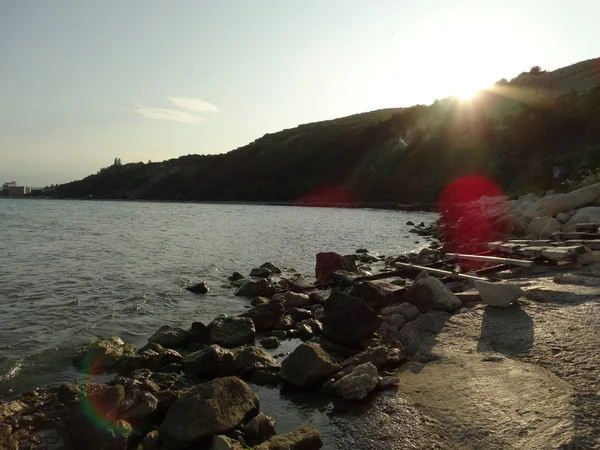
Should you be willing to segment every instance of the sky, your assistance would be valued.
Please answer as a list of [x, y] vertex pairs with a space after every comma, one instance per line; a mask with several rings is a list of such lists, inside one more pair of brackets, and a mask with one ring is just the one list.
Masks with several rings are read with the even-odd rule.
[[383, 108], [428, 104], [441, 97], [466, 94], [539, 65], [548, 71], [600, 55], [600, 2], [585, 0], [501, 0], [423, 0], [419, 2], [398, 0], [226, 0], [218, 1], [192, 0], [0, 0], [0, 182], [14, 180], [28, 186], [44, 186], [83, 178], [120, 158], [123, 163], [159, 161], [189, 154], [216, 154], [236, 149], [266, 134], [302, 124]]

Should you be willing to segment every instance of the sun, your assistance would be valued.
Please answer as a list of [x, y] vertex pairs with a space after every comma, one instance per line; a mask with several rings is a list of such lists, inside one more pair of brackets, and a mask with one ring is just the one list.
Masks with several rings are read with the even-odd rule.
[[464, 85], [466, 86], [461, 86], [456, 89], [455, 96], [464, 101], [470, 100], [477, 96], [477, 95], [482, 89], [478, 87], [471, 85]]

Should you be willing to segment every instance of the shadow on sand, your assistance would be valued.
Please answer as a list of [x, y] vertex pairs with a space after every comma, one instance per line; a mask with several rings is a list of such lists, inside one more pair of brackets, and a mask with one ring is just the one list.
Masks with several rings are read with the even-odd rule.
[[486, 307], [484, 311], [481, 328], [481, 332], [477, 348], [478, 352], [495, 352], [510, 356], [521, 354], [530, 354], [532, 349], [534, 338], [533, 322], [529, 315], [517, 305], [509, 308], [504, 308]]

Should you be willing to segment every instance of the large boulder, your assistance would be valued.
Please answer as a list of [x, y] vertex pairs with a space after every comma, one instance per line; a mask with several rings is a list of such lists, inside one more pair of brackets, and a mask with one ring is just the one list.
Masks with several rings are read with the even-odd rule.
[[253, 277], [262, 278], [266, 278], [270, 277], [272, 273], [269, 269], [265, 268], [253, 268], [250, 273], [250, 276]]
[[584, 187], [566, 194], [554, 196], [546, 200], [542, 199], [542, 203], [539, 207], [539, 215], [552, 216], [556, 216], [558, 213], [571, 211], [586, 206], [595, 204], [600, 197], [600, 183], [598, 183], [593, 185]]
[[422, 272], [418, 277], [414, 284], [407, 290], [405, 297], [406, 301], [416, 306], [420, 312], [426, 312], [434, 309], [443, 310], [448, 312], [452, 312], [462, 307], [462, 303], [439, 279], [429, 276], [426, 272]]
[[527, 230], [527, 234], [536, 237], [550, 237], [555, 232], [561, 230], [561, 223], [556, 219], [552, 217], [535, 217], [529, 224]]
[[283, 302], [273, 300], [267, 303], [260, 304], [252, 308], [242, 315], [242, 317], [247, 317], [251, 319], [256, 329], [263, 331], [272, 330], [281, 320], [285, 312], [285, 307]]
[[269, 354], [263, 350], [253, 346], [248, 346], [239, 351], [236, 355], [235, 365], [237, 373], [241, 375], [253, 372], [257, 370], [279, 370], [280, 366], [278, 362]]
[[323, 334], [329, 339], [334, 342], [342, 344], [357, 344], [371, 336], [376, 329], [380, 326], [380, 321], [376, 313], [361, 299], [349, 296], [339, 291], [334, 290], [326, 301], [324, 309], [325, 315], [322, 321], [323, 327]]
[[349, 373], [334, 383], [332, 387], [332, 392], [341, 397], [348, 400], [362, 400], [372, 391], [378, 386], [379, 378], [377, 369], [372, 363], [368, 362], [357, 366]]
[[183, 360], [183, 372], [194, 375], [202, 378], [227, 376], [235, 374], [235, 356], [232, 352], [217, 345], [212, 345], [207, 348], [187, 355]]
[[565, 229], [568, 231], [573, 231], [578, 224], [587, 223], [600, 223], [600, 207], [592, 206], [583, 208], [576, 212], [574, 216], [570, 218], [566, 224]]
[[182, 448], [190, 446], [214, 434], [224, 434], [234, 429], [248, 417], [257, 412], [259, 407], [259, 400], [256, 394], [241, 380], [236, 377], [224, 377], [197, 386], [188, 394], [176, 400], [169, 409], [159, 429], [161, 440], [171, 448]]
[[520, 287], [516, 285], [508, 283], [495, 283], [477, 280], [473, 280], [474, 287], [479, 292], [482, 302], [490, 306], [501, 307], [506, 307], [524, 295], [524, 293]]
[[334, 278], [334, 272], [341, 270], [356, 272], [357, 269], [354, 261], [334, 252], [321, 252], [316, 255], [316, 259], [315, 276], [318, 281], [328, 281]]
[[384, 281], [363, 281], [354, 288], [356, 295], [364, 300], [367, 304], [367, 305], [373, 309], [378, 309], [394, 301], [399, 292], [404, 288]]
[[88, 372], [95, 373], [114, 370], [123, 354], [126, 347], [124, 341], [117, 336], [113, 336], [107, 339], [99, 339], [91, 342], [82, 347], [75, 356], [74, 361], [75, 366]]
[[168, 325], [166, 325], [159, 328], [148, 340], [148, 342], [158, 344], [165, 348], [179, 348], [184, 347], [189, 337], [189, 334], [186, 330]]
[[253, 342], [255, 337], [256, 331], [253, 321], [247, 317], [234, 317], [220, 316], [212, 321], [208, 326], [209, 332], [209, 343], [219, 345], [226, 348], [230, 348]]
[[237, 290], [235, 294], [236, 296], [255, 297], [260, 296], [267, 297], [271, 297], [275, 293], [275, 289], [271, 283], [265, 278], [257, 280], [251, 280], [245, 283]]
[[266, 262], [259, 266], [261, 268], [265, 268], [275, 274], [281, 274], [281, 269], [276, 266], [270, 262]]
[[296, 348], [289, 356], [285, 358], [281, 364], [281, 377], [287, 382], [295, 386], [302, 388], [306, 388], [311, 387], [342, 369], [320, 346], [309, 343], [303, 343]]
[[323, 446], [318, 429], [313, 425], [307, 425], [293, 432], [273, 436], [270, 439], [255, 447], [254, 450], [318, 450]]

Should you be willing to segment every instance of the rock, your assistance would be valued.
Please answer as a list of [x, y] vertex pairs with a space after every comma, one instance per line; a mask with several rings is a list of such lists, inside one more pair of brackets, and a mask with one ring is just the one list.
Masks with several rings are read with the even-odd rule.
[[270, 332], [270, 336], [275, 337], [278, 339], [282, 340], [286, 338], [287, 336], [287, 332], [284, 330], [274, 330]]
[[178, 352], [172, 349], [167, 349], [153, 358], [152, 368], [156, 370], [174, 363], [179, 363], [182, 359], [182, 355]]
[[213, 437], [212, 444], [210, 450], [243, 450], [244, 448], [238, 441], [223, 435], [214, 435]]
[[254, 450], [317, 450], [322, 448], [323, 444], [321, 440], [320, 435], [317, 429], [314, 425], [307, 425], [293, 432], [273, 436], [268, 440], [254, 448]]
[[257, 280], [252, 280], [245, 283], [237, 290], [235, 294], [236, 296], [255, 297], [259, 296], [270, 297], [275, 293], [275, 289], [267, 279], [261, 279]]
[[401, 314], [394, 314], [383, 319], [390, 325], [390, 327], [394, 327], [398, 330], [402, 328], [404, 325], [406, 321], [405, 317]]
[[413, 226], [415, 225], [414, 222], [409, 220], [409, 221], [406, 222], [406, 225], [409, 226]]
[[296, 329], [298, 333], [298, 337], [303, 340], [308, 340], [313, 337], [313, 331], [311, 327], [305, 324], [301, 325], [299, 325]]
[[417, 277], [417, 281], [407, 290], [405, 297], [406, 301], [416, 306], [420, 312], [426, 312], [435, 309], [452, 312], [462, 307], [462, 302], [438, 279], [430, 276], [424, 271]]
[[128, 410], [123, 414], [123, 418], [128, 421], [134, 423], [141, 420], [145, 419], [156, 411], [159, 403], [158, 399], [152, 394], [148, 392], [142, 392], [139, 399], [137, 404], [132, 408]]
[[145, 435], [140, 444], [136, 448], [136, 450], [160, 450], [160, 438], [158, 430], [153, 430]]
[[249, 380], [252, 383], [258, 385], [267, 385], [271, 386], [273, 385], [277, 385], [283, 382], [279, 372], [270, 371], [264, 370], [260, 370], [251, 374]]
[[260, 268], [265, 268], [269, 270], [271, 272], [275, 274], [281, 274], [281, 270], [276, 266], [268, 261], [260, 266]]
[[413, 320], [417, 318], [420, 314], [418, 308], [410, 303], [406, 302], [404, 302], [399, 305], [398, 306], [398, 313], [402, 314], [405, 318], [407, 320]]
[[312, 306], [318, 306], [324, 304], [326, 300], [329, 296], [330, 295], [330, 291], [324, 290], [317, 290], [310, 293], [309, 296]]
[[261, 340], [260, 343], [265, 349], [275, 349], [279, 347], [281, 343], [280, 342], [278, 338], [274, 336], [270, 336]]
[[562, 224], [564, 224], [568, 222], [570, 218], [571, 217], [567, 214], [561, 212], [556, 215], [556, 219]]
[[302, 388], [306, 388], [311, 387], [342, 369], [323, 349], [316, 345], [308, 343], [303, 343], [296, 348], [289, 356], [284, 359], [281, 365], [281, 377], [287, 382], [295, 386]]
[[[275, 326], [276, 329], [286, 330], [294, 326], [294, 321], [292, 317], [290, 315], [286, 314], [280, 318], [280, 319]], [[288, 334], [289, 336], [289, 331]]]
[[555, 232], [561, 230], [561, 223], [556, 219], [552, 217], [535, 217], [529, 224], [527, 231], [528, 234], [537, 237], [550, 237]]
[[325, 304], [325, 315], [322, 321], [323, 325], [323, 334], [329, 339], [334, 342], [342, 344], [357, 344], [371, 336], [376, 329], [380, 326], [380, 321], [376, 313], [370, 308], [366, 304], [362, 299], [351, 297], [334, 289]]
[[354, 290], [357, 296], [363, 299], [370, 308], [374, 309], [378, 309], [387, 304], [395, 300], [396, 296], [402, 289], [401, 287], [394, 284], [383, 281], [364, 281], [355, 286]]
[[230, 276], [227, 279], [233, 282], [238, 281], [244, 278], [244, 276], [240, 273], [236, 271], [234, 271], [234, 273]]
[[[555, 216], [560, 212], [568, 212], [586, 206], [595, 204], [600, 196], [600, 183], [587, 186], [565, 194], [542, 199], [534, 205], [534, 209], [538, 210], [536, 215]], [[531, 213], [528, 210], [525, 214]]]
[[283, 297], [285, 304], [286, 309], [295, 308], [303, 308], [311, 305], [311, 301], [308, 295], [289, 291], [284, 293]]
[[284, 314], [285, 310], [284, 303], [273, 300], [265, 304], [260, 304], [249, 310], [241, 316], [243, 317], [247, 317], [251, 319], [254, 325], [257, 330], [272, 330], [280, 321]]
[[258, 370], [279, 370], [280, 366], [278, 362], [273, 357], [263, 350], [253, 346], [249, 346], [241, 350], [236, 354], [235, 362], [236, 372], [242, 375]]
[[196, 293], [204, 294], [209, 292], [209, 287], [207, 282], [203, 280], [203, 282], [190, 286], [186, 287], [185, 289], [191, 292]]
[[318, 281], [329, 281], [334, 278], [333, 273], [339, 270], [345, 270], [351, 272], [356, 272], [356, 266], [354, 261], [344, 258], [343, 256], [333, 252], [323, 252], [321, 253], [317, 253], [316, 258], [315, 276]]
[[233, 375], [235, 372], [235, 357], [232, 352], [217, 345], [212, 345], [207, 348], [187, 355], [183, 360], [183, 372], [195, 375], [199, 377], [219, 377]]
[[377, 388], [380, 389], [385, 389], [390, 387], [397, 386], [399, 381], [397, 377], [398, 376], [386, 376], [388, 377], [383, 377], [379, 382]]
[[268, 278], [272, 274], [270, 270], [265, 268], [253, 268], [250, 273], [250, 276], [253, 277], [264, 278]]
[[312, 319], [308, 319], [302, 320], [299, 324], [299, 326], [307, 325], [312, 330], [313, 334], [318, 334], [322, 333], [322, 323], [317, 320], [310, 318]]
[[524, 293], [520, 287], [514, 284], [502, 283], [495, 283], [477, 280], [473, 280], [474, 286], [479, 292], [483, 303], [491, 306], [500, 307], [506, 307], [524, 295]]
[[12, 433], [12, 427], [4, 423], [0, 423], [0, 448], [4, 450], [18, 450], [19, 447], [17, 441], [13, 438]]
[[114, 370], [119, 360], [123, 354], [125, 343], [118, 336], [113, 336], [108, 339], [102, 339], [96, 340], [82, 347], [74, 358], [74, 362], [75, 366], [88, 372], [95, 373]]
[[22, 402], [18, 400], [14, 400], [12, 401], [8, 401], [0, 404], [0, 422], [7, 418], [19, 413], [24, 409], [26, 405]]
[[372, 391], [377, 387], [379, 380], [377, 368], [372, 363], [368, 362], [357, 366], [349, 373], [333, 384], [332, 388], [332, 392], [336, 395], [348, 400], [362, 400]]
[[208, 339], [209, 335], [208, 327], [203, 323], [198, 321], [192, 322], [191, 328], [188, 335], [188, 343], [204, 343], [202, 344], [208, 343]]
[[141, 354], [147, 351], [148, 350], [152, 350], [157, 353], [161, 353], [166, 349], [161, 345], [153, 342], [149, 342], [144, 345], [144, 346], [137, 350], [137, 353]]
[[263, 442], [276, 434], [275, 427], [275, 420], [272, 418], [262, 413], [260, 413], [249, 421], [242, 429], [246, 436], [249, 443], [255, 445]]
[[197, 386], [188, 394], [174, 402], [168, 411], [159, 429], [162, 441], [170, 447], [175, 448], [190, 446], [211, 435], [226, 433], [236, 428], [249, 415], [258, 411], [259, 405], [259, 399], [243, 381], [235, 377], [226, 377], [216, 379]]
[[565, 227], [566, 230], [570, 231], [574, 231], [578, 224], [589, 223], [600, 223], [600, 207], [593, 206], [583, 208], [576, 212], [574, 216], [569, 219]]
[[260, 304], [263, 304], [268, 303], [269, 300], [267, 298], [263, 297], [255, 297], [250, 301], [250, 305], [252, 306], [256, 306]]
[[293, 318], [294, 322], [300, 322], [300, 321], [312, 318], [312, 312], [309, 310], [301, 308], [300, 308], [293, 307], [288, 309], [288, 314]]
[[380, 368], [387, 364], [389, 360], [388, 351], [385, 347], [381, 346], [376, 346], [368, 349], [357, 355], [351, 357], [343, 361], [341, 365], [344, 368], [352, 366], [357, 366], [368, 362], [373, 364], [375, 367]]
[[247, 317], [227, 317], [222, 316], [213, 320], [208, 326], [209, 332], [209, 343], [219, 345], [226, 348], [230, 348], [253, 342], [256, 332], [255, 326], [252, 320]]
[[588, 252], [581, 254], [577, 255], [577, 263], [585, 265], [600, 263], [600, 251], [588, 251]]
[[166, 325], [159, 328], [148, 340], [147, 342], [156, 343], [166, 348], [184, 348], [190, 334], [186, 330], [168, 325]]

